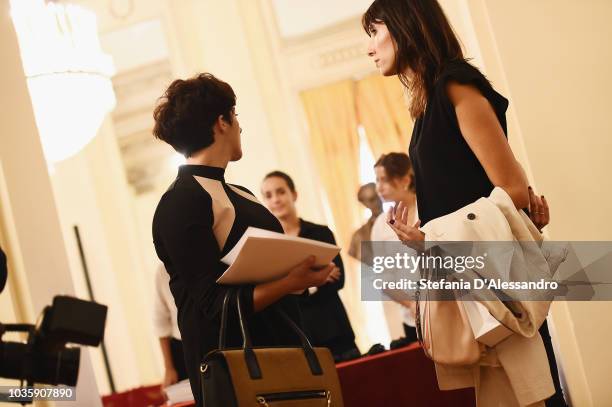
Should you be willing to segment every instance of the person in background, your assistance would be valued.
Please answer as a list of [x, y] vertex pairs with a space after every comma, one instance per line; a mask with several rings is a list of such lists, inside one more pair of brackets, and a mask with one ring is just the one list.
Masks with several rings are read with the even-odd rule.
[[7, 262], [7, 258], [4, 252], [0, 246], [0, 292], [2, 292], [4, 288], [7, 281], [8, 275]]
[[[334, 260], [336, 267], [330, 275], [326, 283], [319, 287], [311, 287], [298, 298], [305, 329], [314, 345], [329, 348], [337, 361], [352, 359], [361, 356], [355, 342], [355, 336], [346, 312], [337, 291], [343, 288], [345, 280], [344, 266], [339, 254]], [[264, 203], [268, 208], [279, 220], [286, 234], [320, 241], [336, 245], [334, 235], [327, 226], [315, 224], [299, 218], [295, 204], [298, 196], [294, 183], [290, 176], [280, 171], [275, 171], [266, 175], [262, 182], [261, 189]]]
[[[409, 219], [418, 219], [416, 204], [415, 186], [411, 163], [408, 154], [393, 152], [388, 154], [383, 154], [376, 162], [374, 168], [376, 175], [376, 190], [383, 202], [393, 202], [395, 206], [401, 203], [407, 208]], [[401, 316], [404, 338], [407, 343], [417, 341], [415, 322], [415, 303], [407, 299], [392, 297], [394, 301], [401, 305]], [[373, 225], [371, 237], [371, 241], [394, 241], [399, 242], [397, 235], [387, 222], [386, 214], [382, 213], [378, 216]], [[399, 336], [395, 328], [400, 318], [393, 303], [384, 302], [384, 308], [392, 338]]]
[[162, 353], [165, 372], [162, 387], [166, 387], [187, 378], [181, 338], [177, 322], [177, 309], [169, 287], [170, 277], [162, 264], [157, 269], [155, 275], [155, 287], [153, 301], [153, 326], [155, 335], [158, 337]]
[[382, 203], [376, 191], [376, 183], [368, 183], [360, 187], [357, 196], [358, 201], [368, 209], [370, 210], [370, 217], [366, 223], [353, 233], [348, 253], [352, 257], [360, 261], [362, 260], [362, 244], [366, 244], [370, 241], [372, 228], [375, 220], [383, 212]]

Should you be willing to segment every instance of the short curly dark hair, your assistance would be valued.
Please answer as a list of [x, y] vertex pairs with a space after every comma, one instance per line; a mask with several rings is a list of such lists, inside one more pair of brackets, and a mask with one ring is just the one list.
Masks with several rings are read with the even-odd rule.
[[[409, 174], [413, 175], [413, 170], [410, 158], [406, 153], [391, 152], [387, 154], [382, 154], [376, 162], [374, 167], [380, 167], [384, 168], [387, 176], [391, 179], [396, 179], [401, 178]], [[408, 189], [415, 192], [415, 186], [414, 175]]]
[[214, 142], [213, 126], [218, 117], [222, 115], [225, 121], [232, 125], [232, 117], [231, 112], [236, 103], [236, 96], [230, 85], [209, 73], [201, 73], [193, 77], [185, 80], [180, 79], [173, 81], [160, 99], [153, 113], [155, 123], [152, 134], [157, 138], [164, 141], [186, 157], [190, 157], [193, 153], [209, 146]]

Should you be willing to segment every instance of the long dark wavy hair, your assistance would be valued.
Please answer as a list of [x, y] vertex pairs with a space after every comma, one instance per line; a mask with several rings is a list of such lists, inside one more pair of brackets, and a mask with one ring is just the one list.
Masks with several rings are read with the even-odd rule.
[[[434, 84], [446, 64], [455, 61], [465, 61], [460, 43], [437, 0], [375, 0], [362, 17], [362, 25], [367, 34], [371, 36], [372, 23], [384, 23], [389, 31], [396, 46], [395, 72], [404, 86], [409, 90], [411, 98], [409, 110], [412, 117], [416, 118], [422, 115], [425, 110], [428, 96], [431, 92]], [[407, 67], [412, 73], [406, 73]]]

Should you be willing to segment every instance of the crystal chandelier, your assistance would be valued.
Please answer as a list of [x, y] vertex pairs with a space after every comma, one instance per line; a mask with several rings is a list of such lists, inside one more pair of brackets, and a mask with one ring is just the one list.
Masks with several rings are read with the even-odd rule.
[[19, 42], [24, 71], [26, 75], [35, 117], [46, 159], [52, 165], [77, 153], [95, 136], [106, 115], [115, 105], [115, 98], [110, 78], [114, 72], [112, 58], [101, 50], [97, 32], [96, 17], [94, 13], [76, 5], [67, 5], [39, 0], [11, 0], [11, 14]]

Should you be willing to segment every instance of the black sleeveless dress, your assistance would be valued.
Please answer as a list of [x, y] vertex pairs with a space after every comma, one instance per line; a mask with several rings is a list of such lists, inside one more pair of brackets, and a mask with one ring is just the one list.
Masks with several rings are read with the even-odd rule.
[[[446, 92], [446, 86], [450, 79], [463, 84], [473, 84], [490, 103], [507, 138], [507, 126], [505, 114], [509, 104], [507, 99], [495, 91], [484, 75], [476, 68], [464, 61], [455, 61], [447, 65], [436, 82], [428, 99], [425, 113], [415, 121], [409, 149], [409, 154], [414, 171], [419, 217], [423, 225], [435, 218], [449, 214], [483, 197], [488, 197], [494, 187], [481, 164], [465, 140], [460, 130], [455, 110]], [[555, 387], [556, 393], [546, 401], [546, 406], [565, 406], [564, 402], [551, 338], [545, 321], [539, 331], [544, 343]]]
[[505, 115], [508, 105], [508, 100], [494, 90], [482, 73], [466, 62], [460, 61], [448, 64], [435, 84], [429, 97], [425, 113], [416, 120], [413, 131], [409, 149], [409, 153], [414, 170], [419, 217], [423, 225], [435, 218], [451, 213], [464, 206], [490, 194], [494, 187], [477, 158], [461, 134], [454, 108], [446, 93], [446, 85], [450, 79], [462, 83], [475, 85], [491, 104], [505, 133], [507, 132]]

